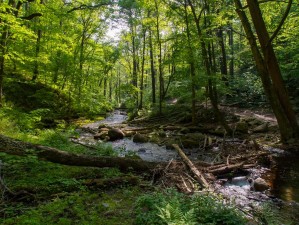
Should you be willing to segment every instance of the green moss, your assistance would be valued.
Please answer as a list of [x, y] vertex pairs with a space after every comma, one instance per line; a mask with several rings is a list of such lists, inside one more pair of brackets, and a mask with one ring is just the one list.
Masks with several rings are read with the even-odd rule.
[[45, 224], [49, 225], [54, 224], [86, 224], [90, 225], [94, 224], [99, 225], [101, 224], [106, 225], [112, 224], [110, 225], [120, 224], [124, 225], [133, 223], [134, 218], [133, 213], [133, 203], [140, 194], [140, 189], [128, 186], [127, 190], [118, 189], [108, 193], [95, 193], [88, 191], [82, 191], [70, 194], [63, 198], [56, 198], [49, 202], [41, 205], [37, 208], [28, 211], [22, 215], [12, 218], [2, 220], [2, 224], [10, 225], [11, 224], [18, 224], [22, 225], [29, 224]]

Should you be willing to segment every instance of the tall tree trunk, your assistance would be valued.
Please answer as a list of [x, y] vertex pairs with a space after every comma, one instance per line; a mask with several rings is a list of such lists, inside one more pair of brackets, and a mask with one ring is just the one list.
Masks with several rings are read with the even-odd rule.
[[[132, 23], [131, 26], [131, 36], [132, 46], [133, 62], [132, 69], [133, 67], [132, 76], [132, 82], [133, 86], [137, 88], [138, 86], [138, 74], [137, 72], [138, 68], [137, 55], [135, 39], [136, 34], [134, 25]], [[137, 108], [138, 106], [138, 93], [135, 93], [134, 95]]]
[[230, 28], [228, 33], [229, 37], [230, 54], [229, 70], [229, 74], [232, 78], [234, 75], [234, 43], [233, 28], [231, 23], [229, 26]]
[[145, 54], [146, 44], [145, 46], [146, 42], [145, 43], [146, 39], [146, 30], [147, 29], [143, 28], [144, 29], [143, 34], [143, 41], [142, 54], [141, 71], [140, 89], [140, 96], [139, 107], [137, 108], [142, 109], [143, 107], [143, 97], [144, 81], [144, 74], [145, 58]]
[[191, 95], [192, 113], [192, 123], [195, 124], [196, 122], [196, 98], [195, 81], [195, 77], [196, 75], [194, 57], [193, 50], [191, 44], [191, 35], [189, 25], [189, 23], [187, 11], [187, 4], [186, 0], [184, 2], [185, 21], [188, 45], [188, 49], [189, 57], [188, 59], [190, 67], [191, 81]]
[[156, 102], [156, 73], [154, 63], [153, 49], [152, 36], [152, 32], [150, 28], [149, 30], [149, 41], [150, 53], [151, 75], [152, 91], [152, 103], [155, 104]]
[[262, 52], [261, 53], [252, 30], [248, 19], [244, 11], [240, 0], [234, 0], [237, 12], [242, 23], [253, 54], [254, 59], [264, 87], [265, 93], [269, 100], [269, 102], [276, 117], [279, 126], [282, 142], [286, 142], [291, 139], [294, 138], [298, 139], [299, 133], [298, 125], [295, 114], [290, 103], [288, 96], [281, 74], [279, 65], [268, 33], [257, 1], [255, 0], [247, 1], [249, 9], [258, 37]]
[[219, 44], [221, 50], [220, 65], [220, 69], [222, 76], [223, 74], [222, 79], [225, 83], [227, 86], [228, 84], [227, 80], [228, 82], [227, 76], [228, 72], [227, 63], [227, 59], [225, 44], [224, 40], [223, 31], [222, 27], [219, 27], [217, 31], [217, 35]]
[[156, 27], [157, 39], [159, 50], [158, 58], [159, 78], [159, 113], [161, 116], [162, 112], [162, 105], [164, 93], [164, 80], [163, 75], [162, 58], [162, 45], [160, 35], [160, 30], [159, 13], [159, 9], [158, 5], [157, 0], [155, 0], [156, 16]]

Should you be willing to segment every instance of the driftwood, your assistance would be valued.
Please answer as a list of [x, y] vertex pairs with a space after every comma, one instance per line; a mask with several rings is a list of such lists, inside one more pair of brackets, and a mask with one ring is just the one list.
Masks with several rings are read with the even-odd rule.
[[95, 157], [77, 154], [67, 152], [54, 148], [25, 142], [11, 138], [6, 136], [0, 135], [0, 151], [8, 154], [21, 156], [36, 155], [40, 160], [44, 160], [60, 164], [74, 166], [97, 167], [101, 168], [106, 167], [112, 167], [119, 168], [122, 172], [131, 169], [139, 172], [151, 170], [156, 167], [158, 163], [153, 162], [149, 162], [141, 160], [135, 159], [116, 157]]
[[179, 154], [183, 160], [184, 162], [189, 168], [194, 175], [197, 181], [205, 188], [209, 188], [209, 184], [208, 183], [202, 174], [194, 165], [191, 161], [180, 148], [177, 144], [174, 144], [172, 145]]
[[237, 169], [242, 168], [242, 167], [244, 163], [243, 162], [241, 163], [230, 165], [226, 165], [219, 168], [217, 168], [209, 170], [209, 172], [213, 174], [214, 175], [216, 175], [225, 174]]

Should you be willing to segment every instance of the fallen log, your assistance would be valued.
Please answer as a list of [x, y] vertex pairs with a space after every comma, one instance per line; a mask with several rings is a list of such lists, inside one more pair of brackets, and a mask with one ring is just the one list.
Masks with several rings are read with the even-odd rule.
[[8, 154], [22, 156], [36, 155], [40, 160], [44, 160], [60, 164], [72, 166], [99, 167], [97, 168], [112, 167], [118, 168], [122, 171], [126, 171], [132, 169], [139, 172], [145, 171], [149, 171], [155, 168], [159, 164], [155, 162], [149, 162], [141, 160], [128, 158], [116, 157], [98, 157], [83, 155], [62, 151], [58, 149], [46, 146], [34, 144], [22, 141], [5, 136], [0, 134], [0, 151]]
[[194, 175], [197, 181], [205, 188], [209, 188], [209, 184], [208, 183], [202, 174], [194, 165], [191, 161], [185, 154], [177, 144], [174, 144], [172, 145], [179, 154], [181, 157], [183, 161], [189, 168]]
[[219, 168], [208, 170], [208, 172], [212, 173], [214, 175], [219, 175], [228, 173], [232, 171], [243, 167], [244, 163], [243, 161], [242, 163], [241, 163], [230, 165], [227, 166], [227, 165], [224, 166]]

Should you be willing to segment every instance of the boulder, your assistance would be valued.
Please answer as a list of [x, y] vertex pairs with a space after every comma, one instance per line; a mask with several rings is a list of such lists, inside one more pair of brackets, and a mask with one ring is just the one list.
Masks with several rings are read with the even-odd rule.
[[262, 192], [268, 189], [269, 187], [267, 183], [264, 179], [260, 178], [258, 178], [254, 180], [253, 183], [253, 187], [255, 191]]
[[113, 128], [109, 130], [108, 133], [109, 139], [110, 141], [114, 141], [119, 139], [123, 139], [125, 135], [124, 134], [120, 129], [116, 128]]
[[138, 143], [144, 143], [148, 141], [148, 138], [145, 136], [139, 133], [136, 133], [133, 137], [133, 142]]

